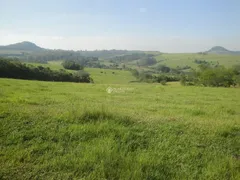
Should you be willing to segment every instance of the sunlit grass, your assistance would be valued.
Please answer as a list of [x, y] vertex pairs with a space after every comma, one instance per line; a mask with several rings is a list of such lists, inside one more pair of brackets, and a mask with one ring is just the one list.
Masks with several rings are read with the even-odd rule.
[[[240, 143], [239, 139], [240, 127], [240, 88], [221, 88], [187, 87], [180, 86], [179, 83], [169, 83], [166, 87], [158, 84], [108, 84], [108, 79], [103, 76], [96, 81], [106, 80], [106, 84], [89, 84], [31, 81], [7, 79], [0, 79], [0, 179], [126, 179], [240, 179], [239, 167]], [[126, 89], [126, 91], [107, 93], [107, 87]], [[110, 82], [115, 79], [110, 69], [107, 73]], [[97, 77], [98, 71], [97, 69], [91, 73]]]
[[203, 55], [187, 53], [177, 54], [178, 53], [174, 54], [164, 54], [157, 56], [156, 57], [157, 61], [160, 61], [160, 64], [163, 64], [173, 68], [176, 68], [177, 66], [181, 67], [186, 66], [190, 66], [194, 68], [198, 66], [198, 64], [194, 63], [195, 58], [196, 59], [205, 60], [209, 62], [213, 62], [215, 65], [218, 61], [220, 65], [223, 65], [227, 67], [232, 67], [232, 66], [240, 63], [240, 56], [238, 55], [219, 55], [213, 54]]

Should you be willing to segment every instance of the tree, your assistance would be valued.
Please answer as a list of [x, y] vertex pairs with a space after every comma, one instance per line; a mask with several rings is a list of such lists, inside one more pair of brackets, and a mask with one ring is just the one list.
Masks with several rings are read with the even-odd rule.
[[81, 64], [74, 61], [64, 61], [62, 64], [65, 69], [76, 70], [83, 70], [83, 66]]
[[155, 58], [151, 57], [145, 57], [139, 60], [138, 61], [138, 65], [142, 66], [146, 66], [156, 64], [157, 62]]
[[156, 70], [163, 72], [161, 73], [166, 73], [170, 72], [171, 69], [168, 67], [164, 65], [158, 65], [156, 68]]

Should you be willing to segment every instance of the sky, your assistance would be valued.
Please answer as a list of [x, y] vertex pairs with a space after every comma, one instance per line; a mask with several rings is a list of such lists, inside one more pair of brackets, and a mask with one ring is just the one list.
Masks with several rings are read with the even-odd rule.
[[180, 53], [205, 51], [214, 46], [222, 46], [231, 50], [240, 50], [240, 0], [0, 0], [0, 45], [5, 45], [23, 41], [30, 41], [44, 48], [56, 49], [91, 50], [114, 49], [143, 50]]

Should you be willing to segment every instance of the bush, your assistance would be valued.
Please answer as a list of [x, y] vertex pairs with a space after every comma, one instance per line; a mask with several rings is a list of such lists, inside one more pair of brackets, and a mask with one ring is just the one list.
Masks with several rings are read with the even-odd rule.
[[204, 85], [205, 86], [209, 86], [218, 87], [222, 86], [223, 87], [231, 87], [229, 86], [234, 85], [233, 74], [233, 72], [223, 67], [220, 67], [216, 68], [210, 68], [206, 69], [200, 74], [199, 79], [200, 83]]
[[167, 81], [165, 80], [163, 80], [160, 82], [162, 85], [166, 85]]
[[168, 67], [164, 65], [158, 65], [156, 68], [157, 71], [161, 71], [162, 73], [166, 73], [170, 72], [171, 69]]
[[199, 64], [199, 70], [197, 71], [195, 70], [188, 74], [182, 75], [180, 82], [183, 85], [199, 85], [215, 87], [227, 87], [234, 86], [239, 83], [239, 80], [236, 69], [228, 69], [222, 66], [212, 67], [205, 64], [201, 64], [200, 66]]

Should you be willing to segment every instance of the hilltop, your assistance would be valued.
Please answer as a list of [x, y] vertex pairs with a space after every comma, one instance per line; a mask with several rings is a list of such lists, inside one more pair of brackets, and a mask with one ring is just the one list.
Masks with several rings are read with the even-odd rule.
[[210, 49], [211, 50], [206, 51], [206, 53], [213, 54], [240, 54], [240, 51], [231, 51], [221, 46], [215, 46]]
[[25, 41], [22, 42], [13, 44], [12, 44], [4, 46], [0, 46], [0, 50], [8, 50], [23, 51], [40, 51], [45, 49], [43, 48], [42, 48], [31, 42]]

